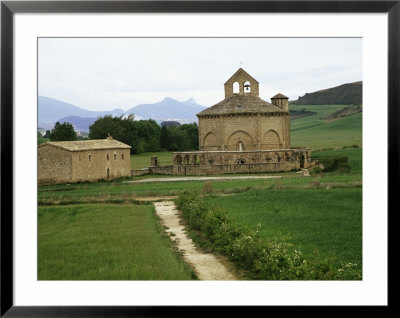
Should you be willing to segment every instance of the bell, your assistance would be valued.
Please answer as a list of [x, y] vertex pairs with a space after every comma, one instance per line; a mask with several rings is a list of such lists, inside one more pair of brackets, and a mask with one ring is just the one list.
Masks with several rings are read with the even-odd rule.
[[248, 89], [250, 86], [250, 84], [245, 84], [244, 87], [246, 89]]

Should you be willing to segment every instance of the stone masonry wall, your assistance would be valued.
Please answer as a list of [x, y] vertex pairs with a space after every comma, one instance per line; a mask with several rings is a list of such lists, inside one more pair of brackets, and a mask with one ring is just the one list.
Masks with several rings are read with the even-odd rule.
[[48, 145], [43, 146], [38, 148], [38, 183], [41, 184], [67, 183], [72, 181], [72, 157], [70, 152], [66, 150]]
[[114, 179], [131, 175], [130, 168], [130, 153], [129, 149], [102, 149], [100, 150], [89, 150], [74, 152], [72, 156], [73, 160], [72, 178], [73, 182], [88, 181], [95, 181], [101, 179], [107, 180], [108, 179]]
[[[199, 117], [199, 147], [201, 151], [209, 151], [226, 150], [231, 151], [238, 150], [238, 142], [241, 141], [243, 145], [243, 150], [266, 150], [280, 148], [286, 149], [290, 147], [290, 119], [288, 114], [267, 116], [263, 114], [248, 114], [244, 115], [223, 115], [207, 118]], [[271, 143], [271, 134], [266, 134], [270, 131], [275, 132], [279, 137], [279, 144]], [[215, 138], [210, 138], [210, 136], [215, 136]]]
[[299, 163], [295, 162], [282, 162], [280, 163], [269, 163], [247, 164], [232, 164], [202, 165], [180, 165], [170, 166], [150, 167], [150, 173], [153, 174], [176, 175], [201, 175], [224, 174], [251, 173], [272, 172], [276, 172], [289, 171], [293, 169], [299, 169]]

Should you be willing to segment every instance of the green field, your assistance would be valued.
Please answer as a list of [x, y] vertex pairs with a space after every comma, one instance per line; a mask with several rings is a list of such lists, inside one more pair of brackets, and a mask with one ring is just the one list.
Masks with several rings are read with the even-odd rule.
[[306, 259], [313, 260], [332, 257], [336, 267], [350, 262], [359, 264], [361, 270], [362, 257], [361, 253], [362, 249], [362, 213], [361, 188], [337, 188], [331, 189], [319, 188], [317, 189], [279, 189], [255, 190], [229, 197], [211, 197], [207, 199], [207, 204], [211, 207], [219, 207], [229, 212], [229, 217], [238, 224], [253, 228], [258, 224], [261, 224], [260, 235], [267, 240], [274, 240], [291, 243], [296, 249], [301, 251]]
[[140, 169], [149, 167], [151, 164], [151, 157], [153, 156], [157, 156], [158, 164], [161, 165], [172, 165], [172, 161], [173, 157], [171, 152], [164, 151], [164, 152], [145, 153], [139, 154], [135, 154], [131, 155], [131, 169]]
[[291, 121], [291, 143], [292, 147], [299, 146], [307, 146], [315, 150], [333, 147], [339, 147], [357, 145], [361, 147], [362, 143], [362, 113], [360, 113], [329, 122], [325, 120], [321, 119], [337, 110], [342, 109], [344, 105], [318, 105], [302, 106], [289, 106], [293, 109], [301, 109], [305, 108], [308, 111], [314, 111], [318, 113], [311, 116], [305, 117]]
[[38, 145], [39, 145], [46, 142], [50, 141], [50, 138], [39, 137], [38, 140]]
[[[361, 274], [362, 252], [362, 116], [357, 114], [330, 122], [319, 119], [343, 107], [343, 105], [302, 106], [294, 108], [316, 111], [316, 115], [305, 117], [291, 121], [291, 145], [296, 146], [310, 146], [313, 158], [324, 158], [334, 156], [347, 156], [352, 166], [352, 173], [334, 172], [311, 172], [311, 177], [300, 177], [297, 172], [258, 174], [263, 175], [282, 176], [278, 179], [161, 182], [139, 183], [128, 183], [135, 180], [168, 177], [157, 175], [125, 178], [119, 180], [47, 186], [40, 186], [38, 190], [39, 236], [39, 279], [51, 280], [86, 279], [130, 279], [134, 280], [149, 279], [193, 279], [192, 271], [175, 251], [169, 238], [163, 236], [159, 222], [154, 213], [152, 205], [139, 202], [140, 197], [154, 197], [168, 195], [178, 195], [188, 190], [194, 190], [207, 195], [206, 202], [209, 207], [219, 207], [227, 211], [230, 219], [240, 226], [251, 227], [261, 223], [261, 235], [266, 241], [277, 240], [290, 243], [296, 248], [302, 251], [305, 258], [311, 260], [329, 259], [336, 268], [345, 263], [357, 263]], [[172, 164], [172, 152], [159, 152], [131, 155], [131, 169], [141, 169], [149, 166], [151, 156], [156, 155], [160, 165]]]
[[162, 234], [162, 229], [154, 214], [152, 205], [134, 205], [95, 204], [91, 205], [75, 205], [39, 207], [38, 216], [38, 280], [189, 280], [194, 278], [192, 271], [172, 249], [170, 239]]

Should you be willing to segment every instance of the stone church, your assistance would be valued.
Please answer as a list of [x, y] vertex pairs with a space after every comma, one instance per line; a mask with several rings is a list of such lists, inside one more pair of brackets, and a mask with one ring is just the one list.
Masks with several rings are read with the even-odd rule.
[[225, 99], [197, 114], [199, 130], [199, 151], [191, 152], [174, 152], [173, 174], [207, 174], [287, 171], [310, 167], [311, 163], [311, 149], [306, 147], [300, 148], [290, 148], [290, 115], [288, 107], [288, 97], [280, 93], [270, 98], [272, 103], [262, 100], [259, 96], [259, 82], [244, 70], [240, 69], [228, 79], [224, 85]]
[[199, 122], [199, 143], [201, 151], [218, 151], [225, 150], [232, 151], [286, 149], [290, 149], [290, 117], [288, 109], [288, 97], [279, 94], [271, 98], [272, 103], [268, 103], [259, 97], [259, 83], [251, 76], [241, 68], [224, 84], [225, 95], [225, 99], [213, 106], [197, 114]]

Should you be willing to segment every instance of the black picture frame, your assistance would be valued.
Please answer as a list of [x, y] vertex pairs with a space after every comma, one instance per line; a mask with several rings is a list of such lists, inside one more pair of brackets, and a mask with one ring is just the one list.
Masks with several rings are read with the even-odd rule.
[[[138, 307], [122, 306], [115, 307], [109, 306], [101, 307], [97, 306], [79, 307], [70, 306], [58, 307], [32, 307], [14, 306], [13, 300], [13, 154], [13, 13], [119, 13], [123, 12], [150, 13], [202, 13], [214, 12], [219, 13], [232, 12], [307, 13], [388, 13], [388, 19], [388, 168], [388, 211], [375, 211], [379, 213], [388, 213], [388, 221], [391, 213], [398, 210], [397, 196], [399, 180], [400, 127], [399, 123], [400, 91], [400, 66], [399, 62], [400, 52], [400, 0], [392, 1], [365, 1], [358, 1], [1, 1], [1, 189], [1, 316], [10, 317], [162, 317], [190, 316], [204, 314], [211, 309], [209, 307], [173, 306]], [[226, 315], [227, 309], [222, 306], [212, 307], [213, 313]], [[232, 311], [239, 314], [244, 313], [243, 308], [235, 307]], [[299, 312], [304, 310], [293, 306], [287, 309]], [[246, 316], [251, 315], [249, 308], [245, 308]], [[252, 306], [251, 312], [258, 310], [258, 306]], [[389, 309], [391, 303], [389, 297], [388, 302], [389, 306], [382, 306]], [[390, 234], [390, 221], [388, 227]]]

